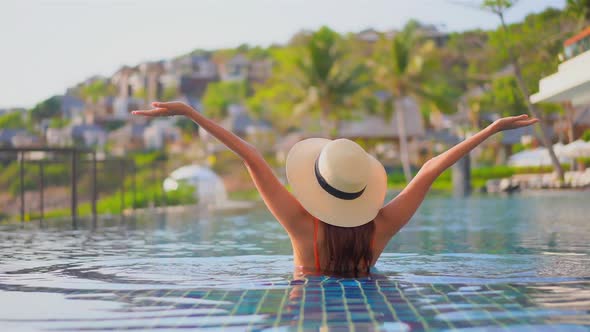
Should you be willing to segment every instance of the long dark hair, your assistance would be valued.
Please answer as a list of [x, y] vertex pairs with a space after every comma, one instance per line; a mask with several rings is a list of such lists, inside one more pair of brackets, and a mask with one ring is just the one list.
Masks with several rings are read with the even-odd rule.
[[368, 273], [373, 260], [372, 241], [375, 229], [374, 220], [369, 223], [355, 227], [341, 227], [335, 226], [322, 222], [325, 253], [322, 265], [325, 271], [337, 275], [347, 276], [351, 275], [356, 277], [361, 273]]

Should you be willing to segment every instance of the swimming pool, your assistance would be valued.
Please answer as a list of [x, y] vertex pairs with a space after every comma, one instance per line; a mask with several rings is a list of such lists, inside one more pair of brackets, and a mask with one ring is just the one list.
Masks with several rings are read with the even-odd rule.
[[83, 221], [74, 229], [70, 221], [0, 225], [0, 331], [56, 331], [151, 330], [164, 331], [182, 329], [244, 331], [303, 331], [310, 330], [403, 331], [430, 330], [489, 331], [588, 331], [590, 324], [590, 219], [589, 192], [547, 193], [505, 197], [483, 196], [460, 199], [448, 197], [429, 197], [408, 226], [391, 241], [377, 265], [377, 273], [369, 278], [345, 279], [318, 277], [294, 279], [290, 243], [282, 228], [263, 208], [244, 213], [202, 214], [192, 211], [177, 214], [140, 216], [123, 220], [119, 218]]

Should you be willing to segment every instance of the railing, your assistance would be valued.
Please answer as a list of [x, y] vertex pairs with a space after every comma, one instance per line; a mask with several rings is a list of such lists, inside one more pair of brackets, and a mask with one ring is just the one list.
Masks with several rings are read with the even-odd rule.
[[[97, 204], [98, 198], [97, 173], [99, 164], [105, 165], [109, 163], [115, 163], [120, 165], [119, 169], [122, 180], [119, 187], [121, 202], [121, 213], [123, 213], [125, 206], [125, 196], [127, 189], [125, 186], [125, 179], [131, 174], [132, 179], [132, 185], [131, 192], [133, 196], [132, 202], [132, 208], [135, 209], [136, 203], [137, 184], [136, 177], [137, 169], [134, 161], [127, 159], [97, 159], [97, 154], [95, 150], [80, 148], [55, 148], [49, 147], [27, 148], [4, 148], [0, 147], [0, 161], [17, 159], [19, 164], [19, 199], [20, 221], [25, 221], [26, 210], [25, 193], [25, 163], [29, 163], [38, 164], [39, 170], [38, 176], [39, 196], [39, 211], [40, 219], [44, 219], [45, 215], [45, 199], [44, 195], [46, 183], [44, 170], [46, 165], [52, 163], [65, 163], [62, 161], [57, 161], [43, 158], [38, 160], [26, 159], [26, 153], [39, 152], [64, 155], [69, 156], [69, 162], [71, 166], [70, 183], [70, 190], [71, 194], [70, 207], [72, 220], [75, 225], [78, 215], [78, 205], [79, 199], [78, 194], [79, 156], [84, 155], [89, 155], [90, 157], [83, 161], [91, 164], [91, 195], [90, 199], [91, 207], [91, 214], [94, 220], [97, 218]], [[155, 183], [157, 183], [166, 175], [164, 170], [158, 175], [155, 166], [152, 172], [151, 180]], [[163, 189], [161, 193], [165, 203], [166, 199]], [[157, 197], [153, 197], [154, 203]], [[131, 173], [127, 174], [130, 168]]]

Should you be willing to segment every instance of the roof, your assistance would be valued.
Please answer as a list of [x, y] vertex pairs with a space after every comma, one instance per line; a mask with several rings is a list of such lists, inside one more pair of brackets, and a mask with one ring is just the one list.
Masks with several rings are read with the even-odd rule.
[[79, 125], [75, 125], [71, 127], [71, 132], [73, 137], [80, 137], [84, 135], [84, 132], [92, 131], [97, 132], [101, 132], [106, 133], [106, 132], [103, 128], [93, 124], [81, 124]]
[[357, 38], [358, 38], [365, 41], [372, 42], [378, 41], [380, 37], [380, 33], [374, 29], [370, 28], [371, 29], [366, 29], [361, 31], [357, 33]]
[[460, 140], [457, 136], [452, 133], [449, 129], [443, 129], [445, 130], [431, 131], [427, 132], [426, 137], [429, 139], [443, 142], [447, 144], [456, 144], [461, 141]]
[[590, 125], [590, 107], [588, 107], [584, 109], [578, 109], [574, 117], [574, 122], [573, 120], [574, 125]]
[[65, 110], [73, 108], [84, 108], [84, 101], [78, 97], [67, 94], [66, 94], [61, 97], [61, 110]]
[[532, 136], [536, 133], [534, 133], [534, 128], [531, 126], [527, 126], [529, 127], [524, 127], [510, 130], [504, 131], [502, 135], [502, 144], [506, 144], [510, 145], [520, 143], [521, 141], [522, 136], [528, 135]]
[[19, 134], [26, 133], [26, 130], [20, 129], [4, 129], [0, 130], [0, 143], [11, 143], [12, 138], [17, 135]]
[[404, 105], [404, 119], [406, 131], [406, 135], [409, 137], [423, 136], [425, 132], [422, 117], [417, 105], [411, 98], [405, 98], [395, 102], [397, 103], [396, 110], [389, 121], [380, 116], [374, 115], [363, 116], [360, 120], [342, 121], [339, 127], [339, 136], [346, 138], [399, 138], [399, 133], [397, 119], [397, 112], [403, 108], [399, 107], [402, 102]]
[[241, 112], [231, 117], [226, 120], [232, 131], [238, 134], [246, 134], [248, 128], [255, 127], [267, 129], [271, 129], [272, 127], [268, 121], [264, 120], [254, 119], [250, 117], [248, 113], [244, 112]]
[[[537, 135], [535, 131], [533, 126], [524, 127], [510, 130], [503, 131], [502, 136], [502, 144], [509, 145], [521, 143], [521, 138], [526, 135], [536, 137]], [[554, 134], [552, 126], [545, 126], [545, 130], [547, 137], [553, 137]]]
[[131, 138], [139, 138], [143, 139], [143, 134], [147, 125], [143, 124], [131, 123], [129, 123], [124, 126], [114, 131], [109, 134], [109, 137], [119, 137], [121, 136]]
[[183, 95], [192, 96], [196, 95], [200, 96], [204, 94], [209, 83], [211, 83], [214, 79], [214, 77], [195, 77], [191, 75], [181, 75], [180, 80], [180, 85], [178, 88]]
[[196, 98], [188, 95], [184, 95], [180, 97], [179, 96], [178, 100], [183, 102], [198, 110], [201, 108], [201, 104], [199, 98]]
[[230, 59], [227, 63], [228, 66], [237, 65], [248, 65], [249, 63], [249, 61], [245, 55], [241, 53], [239, 53]]
[[564, 42], [564, 46], [569, 46], [577, 42], [586, 37], [590, 36], [590, 27], [588, 27], [583, 30], [579, 32], [579, 33], [568, 39]]

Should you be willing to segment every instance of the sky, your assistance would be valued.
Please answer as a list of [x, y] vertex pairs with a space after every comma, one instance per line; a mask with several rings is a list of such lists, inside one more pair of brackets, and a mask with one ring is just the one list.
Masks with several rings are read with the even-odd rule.
[[[462, 31], [476, 28], [489, 29], [498, 26], [497, 18], [488, 13], [455, 4], [469, 0], [207, 0], [0, 0], [0, 107], [29, 107], [55, 94], [63, 94], [66, 88], [94, 75], [110, 75], [123, 65], [135, 65], [143, 61], [166, 59], [186, 53], [196, 48], [212, 49], [237, 46], [244, 43], [265, 46], [275, 43], [286, 43], [293, 34], [303, 29], [316, 29], [324, 24], [339, 32], [352, 32], [371, 27], [380, 30], [399, 28], [411, 18], [436, 25], [445, 31]], [[548, 7], [563, 8], [565, 0], [522, 0], [506, 14], [509, 22], [519, 21], [529, 13], [541, 11]]]

